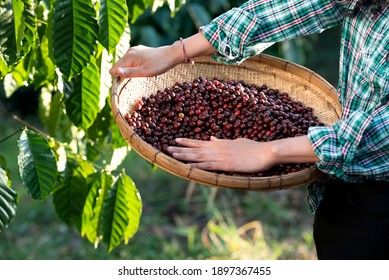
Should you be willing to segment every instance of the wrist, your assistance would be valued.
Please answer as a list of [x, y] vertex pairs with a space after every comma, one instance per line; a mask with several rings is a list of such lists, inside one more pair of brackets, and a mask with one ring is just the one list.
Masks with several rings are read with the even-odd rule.
[[320, 160], [314, 152], [310, 142], [307, 136], [299, 136], [295, 137], [277, 140], [268, 143], [270, 144], [270, 152], [272, 161], [275, 165], [289, 163], [314, 163]]
[[201, 56], [210, 55], [217, 52], [216, 51], [206, 38], [200, 31], [198, 33], [190, 37], [184, 39], [180, 39], [176, 41], [170, 46], [175, 54], [177, 63], [187, 62], [194, 58]]
[[185, 61], [185, 58], [182, 49], [182, 45], [179, 39], [173, 43], [173, 44], [169, 46], [170, 50], [169, 51], [173, 56], [173, 61], [175, 65], [176, 65]]

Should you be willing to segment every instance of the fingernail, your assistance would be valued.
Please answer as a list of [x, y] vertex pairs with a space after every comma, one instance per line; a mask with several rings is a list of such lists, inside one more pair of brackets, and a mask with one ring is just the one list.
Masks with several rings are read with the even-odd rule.
[[118, 71], [120, 75], [126, 75], [128, 71], [126, 68], [118, 68]]

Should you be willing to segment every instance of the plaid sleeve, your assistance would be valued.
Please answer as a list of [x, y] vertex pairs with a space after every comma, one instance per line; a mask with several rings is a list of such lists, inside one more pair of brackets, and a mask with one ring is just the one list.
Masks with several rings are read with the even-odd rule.
[[[364, 178], [379, 180], [388, 180], [389, 168], [389, 40], [388, 26], [389, 20], [387, 11], [382, 11], [382, 15], [370, 29], [358, 33], [363, 35], [365, 39], [361, 48], [365, 50], [363, 55], [358, 54], [360, 48], [350, 49], [356, 53], [348, 54], [350, 67], [347, 71], [346, 81], [350, 81], [345, 87], [340, 87], [342, 107], [342, 120], [329, 127], [313, 127], [309, 129], [308, 136], [315, 152], [319, 158], [318, 168], [326, 173], [334, 175], [346, 181], [360, 181]], [[359, 37], [354, 35], [349, 45], [355, 46], [360, 41]], [[365, 25], [362, 20], [356, 29], [361, 30]], [[344, 93], [344, 89], [349, 90]]]
[[216, 18], [209, 24], [200, 28], [200, 29], [208, 40], [219, 53], [213, 56], [217, 60], [229, 64], [242, 62], [244, 59], [257, 54], [272, 43], [305, 35], [316, 33], [341, 23], [343, 19], [343, 15], [348, 1], [312, 0], [297, 0], [293, 1], [289, 0], [274, 1], [270, 0], [252, 0], [245, 3], [240, 7], [232, 9]]
[[379, 107], [371, 114], [367, 114], [363, 112], [356, 112], [352, 114], [346, 119], [340, 121], [331, 127], [312, 127], [309, 129], [308, 136], [315, 152], [319, 158], [318, 168], [328, 174], [332, 174], [346, 181], [357, 181], [362, 178], [381, 179], [385, 178], [389, 172], [389, 101], [384, 105]]

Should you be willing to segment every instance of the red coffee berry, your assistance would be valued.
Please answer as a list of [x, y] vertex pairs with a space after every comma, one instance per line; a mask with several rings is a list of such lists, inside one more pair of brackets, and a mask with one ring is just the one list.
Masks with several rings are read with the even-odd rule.
[[[176, 83], [170, 87], [152, 94], [147, 98], [143, 97], [135, 103], [130, 114], [126, 114], [125, 118], [131, 128], [146, 142], [165, 153], [169, 145], [177, 145], [174, 139], [178, 137], [183, 137], [207, 141], [212, 136], [224, 139], [248, 138], [257, 141], [268, 141], [307, 134], [309, 126], [324, 126], [313, 113], [313, 108], [307, 107], [300, 101], [295, 101], [285, 92], [281, 92], [277, 89], [269, 88], [266, 84], [260, 85], [247, 84], [243, 81], [225, 80], [217, 78], [209, 79], [202, 77], [197, 77], [192, 82], [186, 81]], [[289, 164], [273, 167], [262, 175], [270, 176], [295, 172], [311, 166], [311, 164]], [[238, 174], [248, 176], [257, 176], [260, 174]]]

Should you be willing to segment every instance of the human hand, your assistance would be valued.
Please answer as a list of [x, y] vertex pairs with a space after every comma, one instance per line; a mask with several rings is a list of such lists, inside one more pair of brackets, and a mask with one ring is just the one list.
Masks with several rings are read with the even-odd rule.
[[163, 73], [180, 63], [185, 61], [186, 58], [194, 58], [199, 56], [208, 55], [217, 52], [200, 31], [197, 34], [185, 39], [186, 52], [184, 54], [183, 41], [179, 40], [169, 46], [164, 46], [155, 48], [139, 45], [140, 46], [131, 47], [123, 57], [116, 62], [114, 66], [110, 69], [110, 73], [113, 78], [117, 76], [126, 78], [135, 77], [149, 77], [158, 75]]
[[205, 141], [182, 138], [177, 138], [175, 142], [184, 147], [176, 147], [170, 146], [167, 151], [176, 159], [189, 162], [191, 166], [207, 170], [233, 172], [239, 172], [250, 173], [266, 171], [276, 164], [276, 161], [269, 142], [258, 142], [243, 138], [231, 140], [218, 139], [212, 136], [210, 141]]
[[175, 66], [183, 60], [182, 51], [180, 46], [176, 44], [155, 48], [141, 45], [130, 48], [124, 56], [117, 61], [109, 71], [112, 77], [120, 76], [125, 78], [136, 77], [149, 77], [164, 73]]

